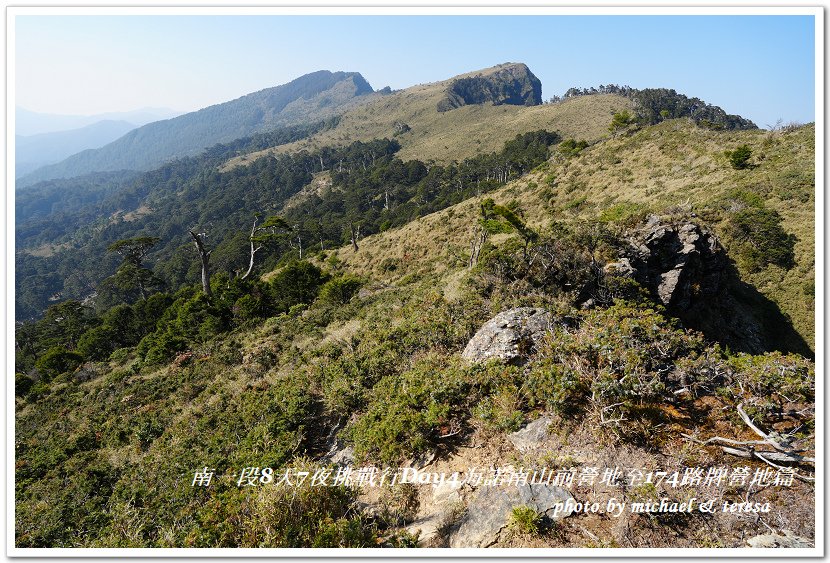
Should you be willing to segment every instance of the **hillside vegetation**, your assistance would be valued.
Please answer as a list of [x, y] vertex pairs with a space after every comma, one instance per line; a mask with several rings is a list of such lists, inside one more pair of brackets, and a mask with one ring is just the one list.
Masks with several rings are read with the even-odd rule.
[[[814, 193], [814, 125], [807, 125], [791, 131], [764, 131], [718, 132], [699, 128], [683, 120], [672, 120], [618, 136], [589, 147], [573, 157], [557, 154], [548, 164], [488, 196], [501, 201], [515, 201], [529, 225], [540, 228], [549, 226], [552, 220], [575, 224], [590, 218], [634, 222], [649, 213], [680, 207], [709, 220], [729, 246], [743, 277], [781, 307], [810, 346], [814, 346]], [[349, 247], [340, 248], [336, 256], [356, 272], [391, 281], [416, 273], [439, 272], [460, 264], [467, 252], [479, 212], [480, 199], [471, 199], [400, 228], [365, 239], [358, 254]], [[773, 264], [757, 269], [740, 260], [740, 240], [730, 240], [729, 212], [723, 213], [723, 207], [745, 207], [740, 192], [756, 194], [769, 208], [780, 214], [784, 230], [795, 235], [794, 267], [788, 268]], [[757, 165], [745, 170], [734, 170], [723, 152], [742, 143], [751, 146]], [[392, 260], [397, 266], [394, 270], [386, 267]]]
[[[815, 125], [770, 131], [728, 130], [657, 112], [654, 125], [625, 97], [599, 93], [536, 106], [468, 104], [438, 112], [452, 80], [386, 95], [327, 121], [280, 129], [230, 142], [142, 174], [91, 175], [74, 181], [90, 193], [61, 209], [60, 191], [73, 180], [41, 184], [18, 208], [17, 300], [31, 318], [17, 324], [15, 336], [15, 546], [19, 547], [744, 547], [753, 536], [772, 532], [815, 543], [814, 197]], [[771, 512], [572, 514], [562, 517], [482, 484], [448, 489], [414, 482], [372, 488], [347, 481], [323, 486], [282, 480], [288, 470], [333, 476], [351, 469], [414, 467], [451, 474], [475, 467], [585, 472], [618, 466], [677, 474], [672, 480], [608, 487], [575, 481], [568, 487], [538, 487], [582, 502], [677, 503], [716, 496], [719, 505], [770, 503]], [[700, 479], [677, 483], [695, 467], [791, 477], [787, 485], [745, 481], [713, 488]], [[477, 79], [463, 83], [462, 93], [496, 92]]]

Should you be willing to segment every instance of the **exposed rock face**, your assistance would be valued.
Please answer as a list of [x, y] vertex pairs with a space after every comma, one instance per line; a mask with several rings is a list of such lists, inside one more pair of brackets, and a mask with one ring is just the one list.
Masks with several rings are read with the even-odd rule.
[[571, 515], [571, 510], [561, 509], [554, 518], [554, 508], [558, 503], [563, 508], [566, 501], [573, 498], [567, 490], [560, 487], [542, 484], [526, 484], [517, 486], [498, 487], [494, 486], [481, 486], [468, 506], [466, 512], [457, 529], [450, 538], [450, 547], [487, 547], [497, 542], [501, 531], [508, 526], [513, 507], [525, 505], [552, 519], [558, 520]]
[[628, 254], [619, 261], [606, 265], [605, 272], [634, 278], [665, 306], [668, 313], [681, 319], [686, 326], [703, 332], [708, 338], [722, 343], [734, 350], [757, 354], [773, 350], [811, 355], [810, 349], [775, 304], [761, 294], [756, 289], [741, 281], [737, 271], [714, 234], [690, 220], [668, 223], [653, 215], [630, 236]]
[[551, 315], [543, 309], [526, 307], [501, 312], [482, 326], [469, 342], [462, 354], [463, 358], [474, 363], [482, 362], [492, 358], [498, 358], [509, 363], [520, 363], [533, 353], [541, 338], [549, 328], [552, 321]]
[[773, 534], [765, 534], [752, 537], [747, 540], [747, 546], [755, 548], [810, 548], [814, 546], [811, 541], [805, 538], [799, 536], [788, 530], [784, 530], [785, 535]]
[[653, 291], [666, 308], [686, 310], [698, 301], [718, 294], [722, 287], [721, 281], [727, 266], [726, 254], [714, 235], [693, 223], [677, 225], [662, 224], [657, 217], [651, 216], [634, 241], [634, 251], [629, 259], [639, 282]]
[[447, 90], [447, 97], [439, 102], [437, 108], [439, 112], [445, 112], [468, 104], [482, 104], [490, 102], [496, 105], [506, 104], [531, 106], [542, 104], [541, 89], [541, 83], [525, 64], [504, 64], [493, 72], [488, 74], [456, 79]]

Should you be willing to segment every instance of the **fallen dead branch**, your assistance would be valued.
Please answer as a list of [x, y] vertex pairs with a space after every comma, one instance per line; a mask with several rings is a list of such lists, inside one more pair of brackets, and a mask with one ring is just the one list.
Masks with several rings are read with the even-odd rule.
[[[756, 440], [743, 441], [717, 436], [702, 440], [686, 434], [681, 434], [682, 437], [692, 442], [703, 445], [719, 445], [724, 453], [747, 459], [756, 459], [778, 469], [784, 468], [774, 462], [799, 464], [815, 463], [815, 458], [801, 455], [807, 450], [794, 449], [790, 435], [782, 435], [771, 433], [766, 433], [757, 426], [743, 409], [742, 404], [738, 404], [736, 408], [740, 417], [747, 426], [762, 439]], [[814, 482], [814, 478], [797, 474], [793, 474], [797, 479], [808, 482]], [[775, 451], [767, 451], [755, 449], [759, 446], [765, 446], [772, 447]]]

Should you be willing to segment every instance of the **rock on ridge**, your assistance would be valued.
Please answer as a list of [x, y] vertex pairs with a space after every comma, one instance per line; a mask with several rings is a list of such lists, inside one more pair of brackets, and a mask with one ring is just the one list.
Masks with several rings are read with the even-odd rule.
[[524, 63], [502, 65], [490, 73], [458, 78], [451, 83], [446, 92], [446, 97], [437, 104], [437, 111], [443, 112], [467, 105], [491, 102], [495, 105], [519, 105], [530, 106], [542, 104], [541, 87], [541, 82], [529, 69]]

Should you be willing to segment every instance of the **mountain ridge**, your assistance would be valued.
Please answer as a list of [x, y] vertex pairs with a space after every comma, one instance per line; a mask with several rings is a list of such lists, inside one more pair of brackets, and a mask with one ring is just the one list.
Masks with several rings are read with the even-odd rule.
[[98, 148], [115, 140], [137, 127], [135, 124], [121, 120], [102, 120], [80, 128], [25, 136], [17, 135], [15, 139], [15, 176], [18, 178], [43, 166], [57, 162], [84, 150]]
[[359, 73], [318, 71], [300, 77], [285, 84], [251, 93], [230, 101], [214, 105], [170, 119], [154, 122], [134, 130], [100, 149], [88, 150], [72, 156], [59, 163], [44, 167], [20, 179], [18, 186], [24, 187], [46, 179], [69, 177], [98, 171], [131, 170], [148, 170], [171, 159], [195, 154], [212, 145], [233, 140], [270, 129], [333, 116], [345, 107], [361, 103], [374, 91]]

